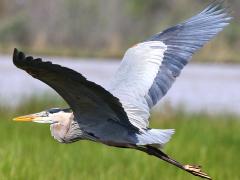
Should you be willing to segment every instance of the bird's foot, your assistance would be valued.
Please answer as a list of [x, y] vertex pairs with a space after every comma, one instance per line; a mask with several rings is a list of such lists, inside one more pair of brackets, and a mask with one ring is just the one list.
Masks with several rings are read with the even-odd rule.
[[201, 167], [202, 166], [194, 165], [184, 165], [185, 170], [194, 175], [197, 176], [208, 179], [211, 179], [211, 177], [209, 177], [206, 173], [202, 172]]

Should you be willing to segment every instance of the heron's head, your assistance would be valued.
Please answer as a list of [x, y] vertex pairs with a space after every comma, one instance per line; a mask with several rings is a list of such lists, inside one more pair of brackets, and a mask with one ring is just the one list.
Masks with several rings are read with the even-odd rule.
[[14, 118], [14, 121], [34, 122], [41, 123], [50, 123], [48, 124], [62, 123], [66, 122], [69, 118], [70, 120], [70, 115], [72, 115], [72, 113], [71, 109], [70, 109], [53, 108], [33, 114], [31, 114]]
[[33, 122], [42, 123], [49, 123], [52, 136], [57, 140], [60, 142], [64, 142], [66, 141], [65, 139], [68, 132], [70, 128], [71, 122], [73, 122], [73, 114], [71, 109], [52, 108], [52, 109], [47, 110], [43, 111], [33, 114], [22, 116], [14, 118], [15, 121]]

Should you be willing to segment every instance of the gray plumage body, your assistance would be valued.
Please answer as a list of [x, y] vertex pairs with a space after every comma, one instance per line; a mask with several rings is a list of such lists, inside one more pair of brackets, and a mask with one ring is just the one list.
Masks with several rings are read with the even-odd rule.
[[[65, 112], [59, 108], [55, 108], [55, 112], [50, 115], [53, 122], [58, 122], [56, 123], [52, 123], [50, 126], [51, 133], [54, 138], [58, 141], [62, 143], [71, 143], [80, 140], [89, 140], [103, 143], [107, 145], [119, 147], [134, 147], [137, 145], [145, 145], [149, 144], [154, 145], [160, 147], [160, 143], [165, 144], [156, 138], [162, 134], [155, 133], [155, 130], [149, 129], [144, 129], [140, 130], [136, 129], [130, 129], [114, 121], [109, 120], [110, 125], [106, 126], [104, 125], [101, 127], [98, 126], [98, 130], [101, 135], [95, 134], [85, 131], [81, 128], [81, 124], [78, 123], [81, 119], [75, 119], [73, 112]], [[169, 133], [169, 138], [173, 131], [168, 130], [159, 130], [163, 132], [163, 136], [166, 131]], [[168, 135], [167, 133], [164, 135]]]
[[150, 110], [167, 92], [181, 72], [183, 68], [190, 60], [192, 55], [224, 28], [228, 25], [231, 18], [226, 10], [221, 3], [215, 2], [200, 13], [181, 23], [151, 37], [145, 41], [136, 45], [128, 50], [124, 56], [120, 66], [112, 80], [110, 86], [107, 90], [93, 82], [89, 81], [80, 74], [70, 69], [49, 62], [45, 62], [40, 59], [35, 59], [31, 56], [25, 57], [24, 53], [14, 50], [13, 61], [16, 66], [26, 71], [35, 78], [40, 80], [47, 84], [59, 93], [70, 106], [69, 110], [56, 108], [30, 115], [17, 118], [14, 120], [23, 121], [32, 121], [42, 123], [50, 123], [51, 134], [57, 140], [62, 143], [69, 143], [81, 140], [89, 140], [102, 143], [111, 146], [131, 148], [146, 152], [172, 164], [194, 175], [209, 179], [211, 178], [201, 171], [199, 166], [183, 165], [171, 158], [160, 150], [170, 139], [175, 130], [171, 129], [150, 129], [149, 124]]

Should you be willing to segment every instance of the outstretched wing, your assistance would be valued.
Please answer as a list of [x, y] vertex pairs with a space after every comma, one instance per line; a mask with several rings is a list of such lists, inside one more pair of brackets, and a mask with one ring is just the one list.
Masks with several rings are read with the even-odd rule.
[[49, 62], [44, 62], [40, 59], [33, 59], [33, 57], [25, 57], [24, 53], [20, 52], [15, 48], [13, 56], [13, 63], [19, 68], [23, 69], [28, 73], [35, 78], [40, 80], [45, 83], [51, 87], [69, 104], [73, 111], [77, 121], [85, 131], [93, 133], [92, 130], [96, 129], [100, 126], [104, 129], [112, 127], [102, 127], [107, 126], [112, 123], [120, 125], [125, 127], [130, 130], [139, 130], [130, 123], [126, 114], [119, 100], [110, 93], [100, 86], [88, 80], [80, 74], [68, 68]]
[[127, 51], [124, 56], [120, 66], [115, 75], [111, 83], [109, 90], [113, 95], [119, 98], [132, 124], [140, 128], [144, 128], [148, 126], [149, 111], [167, 92], [175, 80], [179, 75], [184, 66], [188, 63], [194, 53], [202, 47], [207, 42], [223, 29], [224, 27], [228, 25], [231, 18], [225, 8], [222, 8], [222, 4], [214, 3], [200, 13], [184, 22], [153, 36], [144, 42], [138, 44]]

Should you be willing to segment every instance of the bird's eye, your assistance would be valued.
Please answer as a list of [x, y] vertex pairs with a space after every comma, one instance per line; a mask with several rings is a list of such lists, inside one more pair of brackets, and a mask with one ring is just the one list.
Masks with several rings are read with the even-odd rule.
[[61, 110], [57, 108], [51, 108], [53, 109], [49, 109], [48, 112], [49, 113], [53, 114], [59, 112]]

